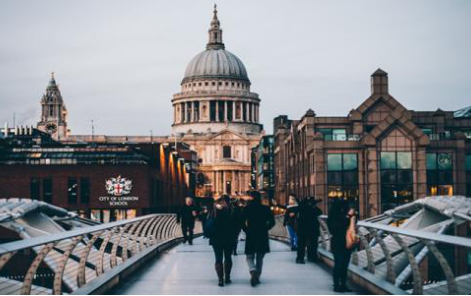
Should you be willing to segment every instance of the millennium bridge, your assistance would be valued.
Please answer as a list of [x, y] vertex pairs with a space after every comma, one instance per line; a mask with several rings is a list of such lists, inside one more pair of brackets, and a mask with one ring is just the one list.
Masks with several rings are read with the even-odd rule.
[[[242, 251], [243, 239], [239, 245], [239, 256], [235, 256], [232, 277], [233, 283], [224, 287], [218, 287], [213, 262], [213, 254], [207, 240], [199, 236], [193, 245], [182, 244], [181, 231], [174, 214], [155, 214], [103, 224], [96, 223], [60, 208], [39, 201], [23, 199], [2, 199], [0, 203], [0, 225], [4, 234], [0, 246], [0, 294], [245, 294], [333, 294], [331, 275], [333, 256], [330, 250], [330, 235], [323, 216], [320, 220], [321, 234], [319, 241], [320, 263], [295, 264], [295, 253], [288, 248], [288, 234], [283, 226], [281, 217], [276, 217], [278, 223], [271, 231], [271, 253], [266, 256], [261, 285], [252, 288], [249, 283], [249, 274]], [[350, 285], [356, 293], [387, 294], [471, 294], [471, 240], [470, 236], [471, 210], [471, 199], [459, 196], [447, 197], [427, 197], [388, 211], [381, 215], [358, 222], [357, 229], [361, 243], [352, 256], [349, 272]], [[196, 232], [201, 235], [201, 225], [197, 225]]]

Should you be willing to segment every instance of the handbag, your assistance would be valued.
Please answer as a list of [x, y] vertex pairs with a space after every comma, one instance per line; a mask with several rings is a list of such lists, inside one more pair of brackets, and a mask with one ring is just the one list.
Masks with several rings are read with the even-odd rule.
[[355, 216], [352, 216], [350, 219], [350, 223], [346, 233], [346, 248], [349, 250], [353, 249], [358, 243], [359, 245], [359, 237], [356, 232], [355, 224]]
[[211, 217], [207, 219], [203, 226], [203, 232], [205, 237], [210, 238], [214, 235], [215, 229], [215, 219], [212, 217]]

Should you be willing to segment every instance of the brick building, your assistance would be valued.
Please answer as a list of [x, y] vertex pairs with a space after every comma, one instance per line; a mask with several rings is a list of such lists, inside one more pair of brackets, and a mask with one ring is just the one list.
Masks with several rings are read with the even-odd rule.
[[[80, 214], [80, 215], [104, 222], [123, 219], [151, 213], [174, 211], [175, 207], [182, 204], [185, 197], [194, 195], [195, 180], [193, 163], [197, 157], [180, 143], [178, 152], [168, 143], [130, 144], [65, 144], [53, 141], [48, 134], [34, 129], [22, 129], [23, 133], [15, 132], [21, 129], [4, 129], [5, 138], [0, 139], [0, 198], [8, 198], [15, 197], [41, 200]], [[16, 131], [9, 135], [9, 131]]]
[[456, 111], [416, 111], [407, 109], [388, 92], [388, 74], [380, 69], [371, 75], [371, 96], [345, 117], [319, 117], [311, 109], [299, 120], [290, 120], [285, 116], [275, 117], [275, 198], [282, 204], [287, 203], [287, 195], [292, 192], [301, 197], [312, 195], [322, 200], [321, 206], [324, 211], [328, 211], [328, 203], [335, 198], [346, 198], [359, 210], [362, 218], [376, 215], [396, 206], [424, 196], [437, 195], [464, 195], [471, 196], [471, 116], [469, 108]]

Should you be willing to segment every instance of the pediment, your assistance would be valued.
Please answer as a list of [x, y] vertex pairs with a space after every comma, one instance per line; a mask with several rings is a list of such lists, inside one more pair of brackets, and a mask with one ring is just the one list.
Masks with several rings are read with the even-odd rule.
[[228, 129], [226, 129], [208, 137], [209, 140], [220, 140], [224, 141], [241, 140], [248, 140], [248, 138], [241, 134], [238, 134]]

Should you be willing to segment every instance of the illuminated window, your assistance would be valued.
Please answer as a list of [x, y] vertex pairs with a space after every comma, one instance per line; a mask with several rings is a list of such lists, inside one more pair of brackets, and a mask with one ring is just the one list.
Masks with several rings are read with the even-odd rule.
[[341, 198], [348, 200], [352, 207], [359, 211], [358, 201], [359, 197], [358, 180], [358, 165], [357, 154], [353, 153], [346, 153], [342, 154], [338, 153], [329, 153], [327, 156], [327, 179], [329, 203], [332, 199]]
[[412, 152], [381, 152], [380, 157], [381, 194], [381, 206], [383, 212], [398, 206], [413, 201], [413, 184], [412, 161]]
[[454, 183], [453, 176], [453, 155], [450, 153], [427, 153], [426, 157], [427, 179], [427, 195], [431, 196], [440, 195], [447, 195], [449, 196], [453, 195], [453, 187]]
[[471, 197], [471, 154], [467, 154], [465, 159], [466, 177], [467, 195], [469, 197]]

